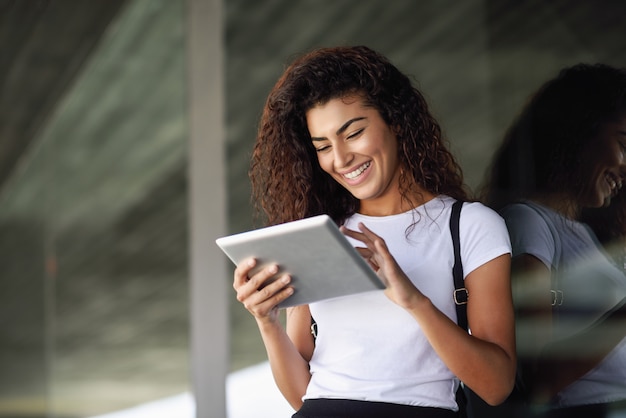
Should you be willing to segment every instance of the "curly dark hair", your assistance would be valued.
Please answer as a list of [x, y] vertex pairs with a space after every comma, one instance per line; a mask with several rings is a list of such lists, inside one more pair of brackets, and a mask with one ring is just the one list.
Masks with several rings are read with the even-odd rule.
[[[599, 131], [608, 123], [623, 115], [626, 110], [626, 70], [612, 67], [604, 64], [578, 64], [561, 70], [557, 76], [544, 84], [533, 96], [509, 129], [489, 168], [481, 193], [481, 201], [497, 210], [508, 204], [516, 201], [550, 195], [556, 192], [571, 197], [571, 202], [578, 202], [587, 180], [579, 169], [587, 146], [597, 140]], [[622, 189], [608, 207], [595, 209], [577, 207], [573, 208], [580, 214], [580, 220], [589, 224], [601, 241], [605, 242], [626, 236], [626, 189]]]
[[269, 94], [263, 111], [253, 152], [249, 174], [252, 185], [252, 198], [258, 213], [264, 212], [268, 224], [276, 224], [326, 213], [339, 224], [359, 209], [359, 201], [321, 169], [307, 126], [305, 112], [317, 105], [324, 104], [333, 99], [356, 94], [362, 96], [366, 104], [378, 110], [384, 120], [393, 130], [398, 140], [399, 159], [404, 169], [399, 181], [403, 198], [408, 199], [411, 185], [418, 184], [432, 194], [445, 194], [458, 199], [467, 199], [461, 168], [446, 147], [440, 127], [429, 111], [423, 95], [412, 85], [410, 80], [383, 56], [365, 46], [318, 48], [298, 58], [286, 69]]

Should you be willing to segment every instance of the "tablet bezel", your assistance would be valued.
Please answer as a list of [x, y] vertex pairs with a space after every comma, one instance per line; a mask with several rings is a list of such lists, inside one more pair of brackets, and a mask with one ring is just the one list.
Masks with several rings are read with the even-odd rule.
[[233, 263], [237, 264], [246, 258], [253, 257], [257, 259], [258, 264], [255, 269], [260, 269], [271, 263], [278, 263], [279, 271], [273, 279], [286, 272], [292, 276], [291, 284], [295, 290], [294, 294], [278, 305], [284, 308], [357, 293], [385, 289], [384, 285], [374, 271], [352, 245], [328, 215], [319, 215], [313, 217], [218, 238], [216, 243]]

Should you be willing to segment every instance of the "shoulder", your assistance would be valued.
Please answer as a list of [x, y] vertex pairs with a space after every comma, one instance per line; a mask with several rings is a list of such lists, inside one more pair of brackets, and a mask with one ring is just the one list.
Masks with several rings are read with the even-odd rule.
[[[460, 213], [459, 227], [461, 231], [462, 236], [464, 231], [506, 231], [506, 226], [504, 220], [499, 213], [480, 202], [474, 201], [467, 201], [463, 203]], [[442, 195], [439, 199], [441, 211], [447, 214], [448, 218], [452, 216], [452, 207], [457, 201], [450, 197]]]
[[495, 227], [505, 227], [504, 220], [501, 215], [494, 210], [479, 202], [464, 202], [461, 214], [461, 222], [471, 222], [472, 224], [476, 223], [483, 226], [487, 224], [492, 225]]
[[547, 217], [547, 210], [542, 210], [542, 208], [536, 205], [529, 203], [515, 203], [506, 206], [500, 210], [500, 214], [506, 219], [515, 219], [519, 218], [532, 219], [543, 219]]
[[514, 257], [523, 254], [529, 254], [534, 256], [541, 260], [548, 268], [553, 264], [553, 260], [559, 252], [560, 244], [559, 232], [555, 225], [557, 221], [556, 214], [550, 210], [541, 206], [530, 203], [520, 203], [510, 205], [504, 208], [501, 213], [505, 220], [511, 239]]
[[496, 258], [504, 254], [510, 254], [511, 250], [511, 246], [509, 236], [506, 225], [503, 219], [497, 212], [483, 204], [478, 202], [465, 202], [462, 208], [459, 227], [460, 231], [461, 249], [465, 273], [468, 274], [483, 264]]
[[518, 231], [537, 232], [538, 230], [543, 231], [550, 231], [554, 221], [551, 211], [542, 207], [528, 203], [516, 203], [505, 207], [499, 212], [505, 221], [507, 226], [511, 232]]
[[[464, 201], [462, 205], [461, 214], [462, 219], [469, 218], [481, 218], [498, 220], [502, 218], [497, 212], [480, 202], [476, 201]], [[458, 202], [453, 198], [446, 195], [440, 195], [428, 203], [431, 210], [434, 209], [441, 211], [443, 213], [447, 212], [451, 213], [453, 205]]]
[[461, 211], [460, 220], [460, 229], [462, 234], [480, 237], [489, 236], [499, 236], [508, 239], [508, 234], [506, 225], [504, 219], [497, 212], [485, 205], [479, 202], [465, 202]]

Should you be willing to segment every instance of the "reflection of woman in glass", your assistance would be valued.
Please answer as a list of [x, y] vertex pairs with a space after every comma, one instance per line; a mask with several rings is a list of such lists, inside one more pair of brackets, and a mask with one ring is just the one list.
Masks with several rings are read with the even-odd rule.
[[[626, 295], [626, 279], [621, 258], [626, 230], [626, 194], [622, 186], [626, 176], [626, 72], [603, 65], [581, 65], [565, 69], [536, 93], [508, 133], [492, 164], [484, 194], [485, 202], [500, 212], [507, 222], [513, 247], [513, 283], [515, 304], [518, 311], [518, 352], [521, 360], [534, 359], [535, 369], [523, 367], [525, 381], [539, 399], [549, 399], [553, 416], [573, 416], [581, 410], [590, 410], [586, 416], [600, 416], [609, 403], [626, 400], [626, 325], [611, 327], [622, 312], [622, 300]], [[618, 248], [613, 257], [606, 254], [614, 247]]]
[[[288, 309], [286, 330], [280, 325], [276, 305], [292, 293], [287, 275], [259, 290], [265, 280], [277, 273], [271, 266], [252, 275], [253, 260], [239, 264], [233, 278], [237, 297], [254, 316], [261, 332], [276, 383], [299, 417], [456, 417], [455, 391], [460, 379], [488, 402], [500, 403], [512, 389], [515, 366], [513, 310], [510, 286], [510, 245], [504, 221], [481, 203], [465, 203], [460, 217], [460, 244], [469, 299], [467, 307], [472, 336], [456, 325], [452, 271], [454, 256], [448, 221], [453, 201], [466, 198], [458, 165], [445, 147], [438, 124], [430, 114], [422, 94], [412, 86], [410, 80], [382, 56], [365, 47], [319, 49], [296, 60], [285, 72], [268, 96], [254, 150], [251, 169], [253, 192], [271, 225], [327, 212], [340, 225], [386, 285], [386, 290], [333, 299]], [[311, 317], [318, 323], [318, 335], [315, 341], [310, 331]]]

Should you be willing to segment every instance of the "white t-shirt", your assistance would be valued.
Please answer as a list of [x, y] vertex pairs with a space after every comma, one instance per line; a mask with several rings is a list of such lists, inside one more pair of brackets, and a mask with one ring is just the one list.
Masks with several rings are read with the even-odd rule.
[[[562, 294], [562, 311], [567, 312], [577, 312], [577, 315], [563, 314], [552, 327], [556, 338], [568, 337], [590, 325], [602, 315], [626, 297], [626, 277], [609, 259], [597, 241], [592, 231], [584, 224], [570, 220], [543, 206], [531, 202], [509, 205], [502, 212], [510, 233], [514, 257], [521, 254], [530, 254], [542, 261], [558, 278], [558, 287]], [[560, 392], [555, 399], [555, 404], [561, 407], [610, 402], [626, 399], [626, 339], [623, 339], [598, 366]], [[523, 334], [518, 333], [518, 340], [523, 339]]]
[[[304, 398], [334, 398], [364, 400], [444, 408], [456, 410], [455, 394], [459, 381], [446, 366], [428, 342], [416, 320], [407, 312], [389, 300], [381, 290], [364, 293], [310, 304], [311, 313], [318, 325], [316, 345], [310, 364], [311, 379]], [[361, 222], [384, 239], [390, 251], [402, 269], [422, 292], [447, 316], [456, 322], [456, 313], [453, 297], [454, 287], [452, 273], [454, 258], [449, 222], [453, 199], [441, 195], [413, 211], [385, 217], [372, 217], [356, 214], [345, 221], [348, 228], [357, 230], [356, 223]], [[481, 265], [499, 256], [510, 252], [510, 242], [504, 222], [500, 216], [480, 203], [466, 203], [461, 211], [460, 224], [460, 247], [465, 276]], [[407, 227], [417, 222], [407, 237]], [[354, 241], [354, 246], [363, 246], [360, 242]]]

